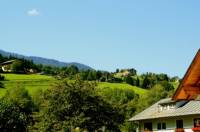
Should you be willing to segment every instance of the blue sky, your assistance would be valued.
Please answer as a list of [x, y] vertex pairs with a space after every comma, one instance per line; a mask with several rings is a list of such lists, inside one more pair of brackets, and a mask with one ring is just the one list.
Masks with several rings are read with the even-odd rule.
[[136, 68], [139, 73], [147, 72], [166, 73], [172, 76], [177, 75], [182, 77], [197, 51], [200, 47], [200, 1], [196, 0], [191, 1], [185, 0], [124, 0], [126, 1], [118, 0], [50, 0], [0, 0], [0, 49], [27, 55], [32, 55], [56, 59], [67, 62], [78, 62], [86, 64], [96, 69], [113, 71], [117, 68]]

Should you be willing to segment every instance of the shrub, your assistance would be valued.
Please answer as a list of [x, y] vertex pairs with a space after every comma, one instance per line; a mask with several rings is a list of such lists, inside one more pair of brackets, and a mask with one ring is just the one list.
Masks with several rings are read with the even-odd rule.
[[43, 120], [41, 123], [46, 131], [60, 131], [64, 129], [67, 130], [73, 129], [80, 126], [80, 129], [86, 129], [89, 131], [93, 131], [101, 129], [105, 126], [106, 130], [118, 132], [120, 127], [118, 125], [122, 123], [124, 119], [123, 115], [120, 114], [117, 109], [105, 101], [99, 96], [94, 93], [95, 84], [90, 83], [82, 81], [78, 79], [74, 82], [63, 82], [58, 84], [45, 94], [46, 106], [43, 112]]
[[16, 105], [17, 106], [27, 114], [31, 114], [33, 109], [33, 105], [34, 106], [31, 98], [26, 89], [20, 86], [16, 86], [15, 88], [12, 88], [8, 90], [3, 98], [5, 100], [8, 102], [10, 102]]
[[29, 125], [29, 121], [28, 117], [29, 118], [26, 114], [26, 113], [21, 110], [20, 107], [19, 107], [15, 104], [11, 102], [8, 102], [4, 100], [0, 100], [0, 131], [3, 132], [25, 132], [27, 129], [28, 123]]

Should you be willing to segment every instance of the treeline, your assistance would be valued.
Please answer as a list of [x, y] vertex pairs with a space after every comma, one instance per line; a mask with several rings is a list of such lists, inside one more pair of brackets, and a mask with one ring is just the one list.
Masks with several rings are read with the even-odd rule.
[[[167, 88], [165, 89], [169, 91], [173, 89], [174, 89], [173, 83], [179, 83], [180, 79], [176, 76], [174, 77], [170, 77], [166, 74], [160, 73], [162, 74], [159, 74], [148, 72], [144, 74], [140, 75], [138, 75], [136, 70], [132, 68], [130, 69], [123, 69], [121, 70], [117, 69], [116, 72], [111, 72], [95, 70], [88, 70], [82, 71], [84, 70], [79, 70], [77, 67], [72, 65], [72, 66], [60, 68], [52, 67], [45, 67], [39, 68], [46, 74], [52, 75], [59, 79], [68, 78], [72, 79], [76, 77], [78, 74], [82, 80], [89, 81], [105, 82], [116, 83], [125, 83], [129, 84], [133, 86], [142, 87], [140, 88], [148, 89], [152, 88], [155, 84], [160, 84]], [[119, 76], [119, 73], [123, 73], [121, 74]]]
[[[140, 75], [137, 74], [137, 70], [133, 68], [127, 69], [118, 69], [114, 72], [101, 71], [97, 70], [80, 70], [75, 66], [73, 65], [59, 68], [59, 67], [48, 66], [39, 64], [38, 65], [29, 60], [16, 58], [11, 56], [9, 57], [4, 57], [0, 54], [0, 63], [10, 60], [17, 60], [15, 61], [14, 61], [11, 67], [12, 72], [15, 73], [29, 73], [27, 72], [37, 73], [55, 76], [58, 79], [70, 78], [71, 79], [75, 78], [78, 74], [82, 80], [93, 81], [101, 82], [120, 83], [127, 83], [134, 86], [140, 87], [145, 89], [149, 89], [153, 87], [154, 85], [159, 83], [165, 87], [168, 91], [172, 89], [173, 89], [173, 83], [179, 82], [180, 79], [177, 77], [170, 77], [166, 74], [157, 74], [149, 72], [144, 74]], [[0, 70], [1, 73], [3, 71], [1, 70]]]
[[[29, 70], [34, 70], [35, 72], [39, 72], [40, 70], [38, 66], [39, 65], [34, 64], [33, 61], [24, 59], [25, 58], [17, 58], [13, 56], [6, 57], [1, 55], [0, 53], [0, 64], [7, 61], [13, 61], [13, 62], [9, 69], [12, 71], [10, 72], [17, 73], [25, 73], [32, 72]], [[1, 68], [0, 67], [0, 72], [3, 72]]]

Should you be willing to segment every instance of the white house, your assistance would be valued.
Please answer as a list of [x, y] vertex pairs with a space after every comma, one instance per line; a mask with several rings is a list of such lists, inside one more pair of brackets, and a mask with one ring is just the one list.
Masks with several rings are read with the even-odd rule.
[[16, 61], [14, 60], [10, 60], [5, 62], [4, 62], [0, 64], [1, 68], [3, 72], [11, 72], [11, 65], [14, 64], [12, 63]]
[[159, 101], [145, 110], [131, 118], [130, 121], [132, 121], [139, 125], [137, 131], [140, 132], [194, 132], [200, 132], [200, 50], [199, 50], [187, 71], [179, 86], [175, 92], [172, 98], [163, 99]]

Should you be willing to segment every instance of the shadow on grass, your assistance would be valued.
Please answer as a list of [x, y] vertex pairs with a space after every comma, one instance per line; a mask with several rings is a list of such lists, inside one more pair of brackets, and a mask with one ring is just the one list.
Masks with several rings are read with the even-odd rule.
[[5, 88], [3, 83], [1, 81], [0, 84], [0, 88]]

